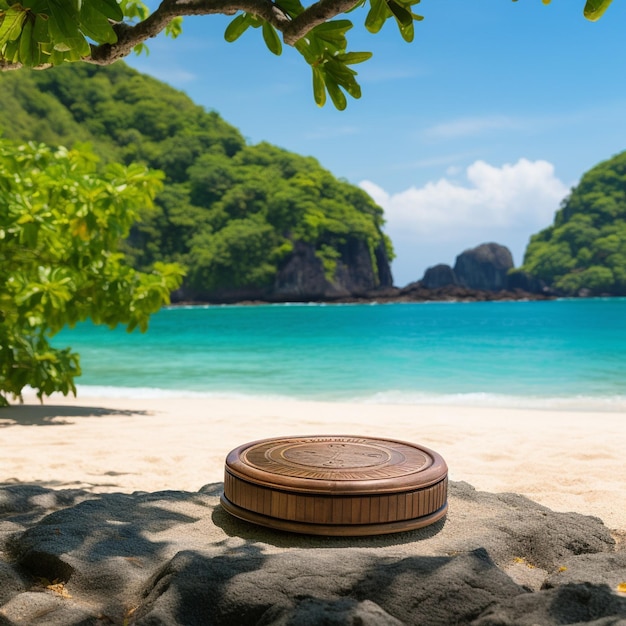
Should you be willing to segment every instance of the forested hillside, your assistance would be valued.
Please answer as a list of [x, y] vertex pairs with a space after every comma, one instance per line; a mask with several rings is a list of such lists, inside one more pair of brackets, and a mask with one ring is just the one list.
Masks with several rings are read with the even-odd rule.
[[559, 292], [570, 295], [626, 295], [626, 151], [613, 158], [599, 164], [586, 173], [556, 214], [554, 224], [532, 237], [526, 251], [522, 270], [544, 281]]
[[274, 299], [305, 299], [362, 292], [392, 283], [388, 264], [392, 246], [382, 232], [383, 212], [361, 189], [335, 178], [314, 159], [294, 154], [268, 144], [247, 145], [240, 132], [216, 114], [194, 104], [186, 95], [119, 63], [107, 68], [77, 64], [40, 72], [1, 72], [0, 85], [3, 94], [0, 112], [0, 131], [8, 139], [70, 146], [87, 141], [104, 161], [141, 162], [165, 172], [166, 188], [157, 198], [157, 208], [136, 225], [124, 248], [135, 266], [143, 270], [157, 260], [182, 262], [188, 271], [181, 298], [230, 300], [251, 297]]

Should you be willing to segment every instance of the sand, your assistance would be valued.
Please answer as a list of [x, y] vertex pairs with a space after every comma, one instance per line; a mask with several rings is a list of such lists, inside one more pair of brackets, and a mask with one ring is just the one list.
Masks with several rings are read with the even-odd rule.
[[419, 443], [439, 452], [446, 459], [451, 480], [468, 482], [481, 491], [520, 493], [556, 511], [572, 511], [600, 517], [611, 530], [626, 533], [626, 415], [614, 412], [565, 411], [443, 406], [430, 406], [204, 398], [100, 398], [81, 395], [77, 398], [53, 395], [42, 407], [33, 396], [27, 396], [25, 405], [0, 409], [0, 483], [29, 482], [57, 488], [85, 488], [95, 492], [121, 492], [174, 490], [195, 491], [207, 483], [222, 482], [224, 458], [231, 449], [249, 441], [276, 436], [324, 434], [380, 436]]

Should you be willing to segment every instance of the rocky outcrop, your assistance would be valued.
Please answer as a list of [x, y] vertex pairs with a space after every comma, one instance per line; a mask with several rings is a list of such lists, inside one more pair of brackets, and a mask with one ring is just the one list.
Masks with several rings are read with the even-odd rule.
[[511, 272], [509, 272], [507, 279], [508, 289], [520, 289], [532, 293], [550, 293], [552, 292], [543, 281], [534, 277], [527, 273], [518, 269]]
[[280, 266], [272, 284], [264, 287], [251, 287], [225, 288], [202, 294], [181, 290], [173, 295], [173, 302], [190, 301], [205, 301], [219, 303], [232, 303], [245, 301], [280, 302], [333, 301], [344, 298], [363, 297], [394, 286], [389, 262], [383, 241], [378, 245], [372, 255], [366, 242], [355, 238], [350, 238], [339, 248], [335, 271], [332, 281], [326, 275], [322, 261], [316, 254], [315, 247], [311, 244], [300, 241], [294, 242], [293, 251]]
[[450, 483], [448, 517], [426, 528], [387, 536], [352, 538], [299, 536], [258, 527], [231, 517], [218, 505], [222, 484], [208, 485], [196, 493], [182, 492], [95, 494], [77, 490], [56, 491], [36, 485], [11, 485], [0, 488], [0, 626], [67, 626], [71, 624], [159, 626], [251, 625], [262, 626], [364, 625], [497, 626], [589, 624], [606, 626], [626, 621], [626, 595], [619, 593], [625, 577], [626, 554], [599, 519], [572, 513], [556, 513], [519, 495], [479, 493], [465, 483]]
[[465, 251], [456, 258], [454, 273], [460, 285], [473, 289], [481, 289], [495, 291], [507, 289], [508, 285], [507, 275], [514, 266], [511, 252], [504, 246], [494, 243], [486, 243]]
[[439, 264], [433, 267], [429, 267], [426, 271], [421, 281], [421, 286], [427, 289], [436, 289], [453, 285], [459, 285], [458, 280], [454, 271], [449, 265], [443, 264]]
[[295, 243], [293, 252], [278, 272], [273, 289], [267, 294], [268, 299], [276, 301], [294, 300], [298, 301], [315, 300], [331, 300], [337, 298], [362, 295], [376, 289], [392, 286], [392, 278], [389, 263], [382, 243], [377, 247], [373, 260], [366, 242], [353, 237], [338, 249], [339, 255], [333, 280], [329, 280], [325, 275], [322, 262], [316, 255], [313, 245], [300, 242]]
[[[276, 299], [286, 299], [305, 300], [312, 294], [316, 294], [319, 298], [333, 289], [326, 279], [322, 262], [316, 255], [312, 245], [301, 242], [295, 242], [293, 251], [277, 274], [271, 294]], [[334, 295], [346, 295], [346, 290], [341, 290]]]
[[397, 290], [395, 294], [388, 294], [389, 298], [399, 301], [475, 301], [541, 299], [553, 297], [552, 293], [547, 289], [543, 283], [525, 273], [513, 270], [513, 260], [510, 251], [504, 246], [494, 243], [487, 243], [465, 251], [457, 257], [454, 268], [444, 264], [439, 264], [427, 269], [422, 279]]

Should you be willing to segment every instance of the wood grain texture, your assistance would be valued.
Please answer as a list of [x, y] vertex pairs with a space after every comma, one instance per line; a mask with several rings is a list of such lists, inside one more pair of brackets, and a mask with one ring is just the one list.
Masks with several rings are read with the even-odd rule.
[[422, 527], [443, 517], [447, 509], [447, 465], [436, 452], [414, 444], [392, 440], [344, 436], [278, 438], [253, 442], [233, 450], [227, 457], [225, 469], [223, 507], [235, 516], [260, 524], [280, 529], [314, 534], [347, 535], [379, 534]]

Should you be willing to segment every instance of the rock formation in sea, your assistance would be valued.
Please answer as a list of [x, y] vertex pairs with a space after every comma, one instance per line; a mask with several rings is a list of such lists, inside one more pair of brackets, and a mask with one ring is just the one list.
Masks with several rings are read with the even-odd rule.
[[132, 625], [141, 626], [272, 626], [363, 625], [494, 626], [619, 625], [626, 623], [626, 595], [620, 592], [626, 580], [626, 545], [617, 542], [599, 518], [553, 511], [519, 495], [478, 492], [466, 483], [452, 483], [449, 489], [448, 517], [422, 529], [398, 534], [355, 538], [303, 536], [271, 530], [232, 518], [218, 503], [222, 484], [210, 484], [195, 493], [177, 491], [97, 494], [73, 489], [54, 490], [38, 485], [14, 484], [0, 487], [0, 626]]
[[447, 300], [451, 299], [472, 300], [512, 299], [544, 295], [544, 284], [525, 273], [513, 271], [513, 260], [510, 250], [505, 246], [495, 243], [484, 243], [474, 248], [466, 250], [457, 256], [454, 268], [446, 264], [439, 264], [428, 268], [421, 280], [412, 283], [400, 290], [398, 296], [419, 299]]
[[496, 243], [484, 243], [472, 249], [466, 250], [457, 257], [454, 268], [454, 273], [459, 284], [469, 288], [496, 291], [508, 288], [508, 273], [514, 267], [512, 255], [508, 248]]
[[428, 268], [420, 282], [423, 287], [427, 289], [437, 289], [443, 287], [458, 285], [459, 283], [454, 271], [448, 264], [439, 264]]

